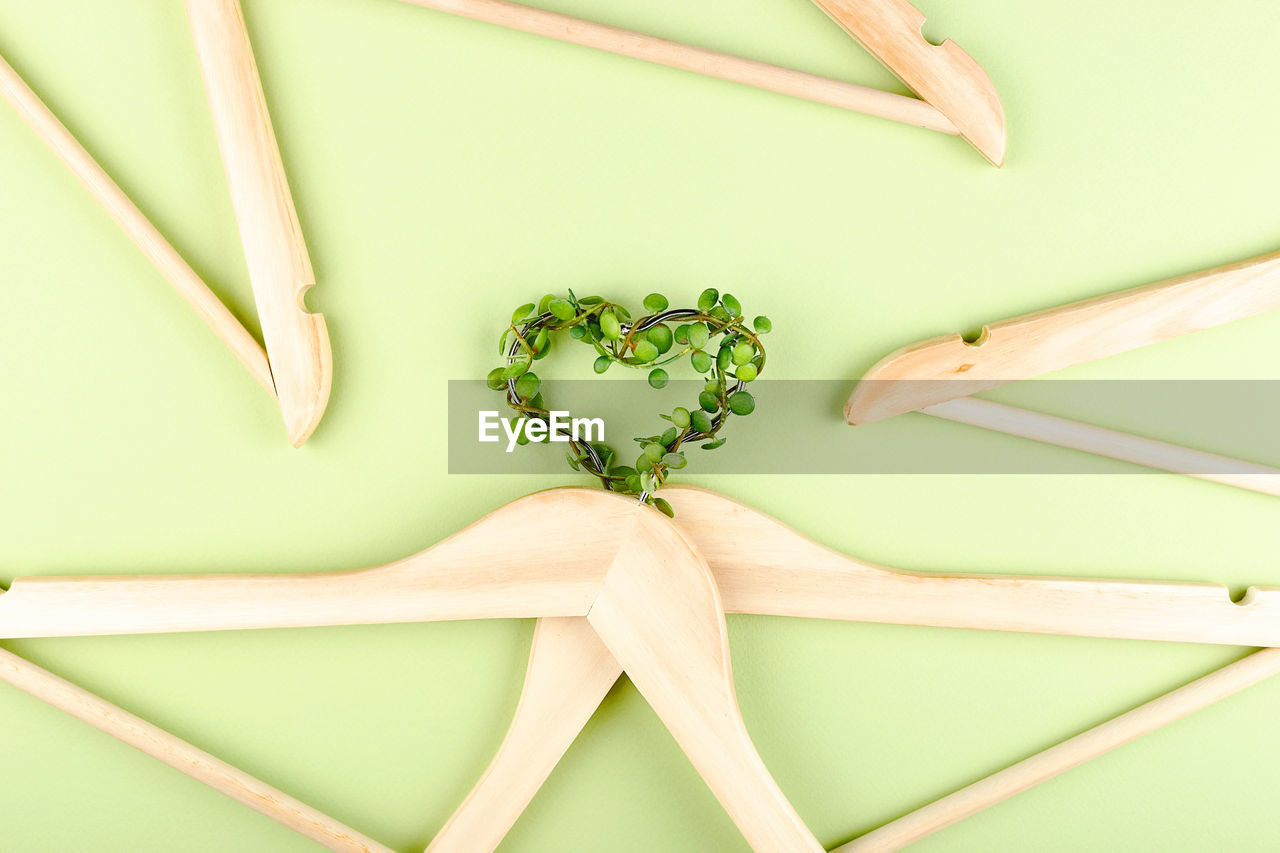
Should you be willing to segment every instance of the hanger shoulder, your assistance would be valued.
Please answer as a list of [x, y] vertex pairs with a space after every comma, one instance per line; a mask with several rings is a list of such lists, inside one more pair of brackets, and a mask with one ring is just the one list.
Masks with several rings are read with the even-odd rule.
[[299, 447], [313, 432], [327, 406], [332, 378], [332, 356], [324, 316], [307, 312], [302, 299], [315, 280], [282, 163], [245, 24], [238, 0], [188, 0], [187, 8], [234, 209], [239, 228], [276, 389], [291, 444]]
[[535, 631], [522, 695], [503, 743], [475, 787], [427, 848], [427, 853], [488, 853], [496, 849], [622, 673], [622, 669], [584, 618], [539, 618]]
[[[184, 575], [18, 578], [0, 598], [0, 638], [95, 635], [406, 622], [482, 618], [524, 618], [585, 615], [632, 516], [640, 506], [631, 499], [594, 489], [559, 489], [536, 493], [508, 504], [427, 550], [384, 566], [347, 571], [295, 574]], [[567, 540], [575, 543], [573, 550], [562, 547]]]
[[923, 341], [893, 352], [871, 368], [857, 384], [844, 410], [849, 424], [866, 423], [923, 408], [1005, 384], [1134, 349], [1280, 308], [1280, 251], [1263, 256], [1148, 285], [1005, 320], [985, 326], [978, 340], [968, 344], [956, 333]]
[[723, 610], [709, 570], [684, 537], [654, 509], [637, 516], [632, 535], [621, 546], [587, 619], [668, 729], [754, 850], [819, 851], [823, 850], [772, 779], [749, 738], [734, 693]]
[[820, 8], [926, 102], [934, 106], [952, 121], [963, 137], [997, 167], [1003, 163], [1006, 144], [1005, 116], [998, 94], [988, 76], [974, 59], [949, 39], [940, 45], [931, 44], [921, 35], [926, 16], [905, 0], [813, 0]]
[[958, 628], [983, 629], [1098, 637], [1280, 647], [1280, 588], [1252, 587], [1238, 604], [1223, 585], [1207, 584], [1044, 577], [918, 573], [879, 567], [825, 548], [764, 514], [715, 493], [686, 486], [668, 486], [662, 493], [675, 509], [675, 522], [705, 557], [714, 574], [727, 612]]

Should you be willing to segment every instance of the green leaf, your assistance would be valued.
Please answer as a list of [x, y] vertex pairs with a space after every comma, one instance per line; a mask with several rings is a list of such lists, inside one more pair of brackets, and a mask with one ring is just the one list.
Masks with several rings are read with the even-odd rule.
[[512, 323], [514, 324], [519, 322], [533, 312], [535, 308], [534, 303], [525, 303], [513, 311], [512, 316]]
[[495, 390], [499, 390], [504, 387], [505, 381], [502, 376], [504, 369], [500, 367], [494, 369], [489, 372], [486, 378], [486, 383], [489, 388]]
[[657, 314], [667, 309], [669, 305], [667, 298], [663, 295], [659, 293], [652, 293], [644, 298], [643, 303], [645, 309], [651, 314]]
[[579, 458], [571, 451], [566, 451], [566, 459], [573, 470], [578, 472], [580, 469]]
[[639, 363], [647, 363], [656, 359], [660, 354], [658, 349], [654, 344], [647, 340], [642, 340], [635, 344], [633, 350], [634, 356]]
[[621, 321], [631, 321], [631, 314], [624, 306], [616, 304], [612, 306], [614, 311]]
[[651, 499], [652, 505], [657, 509], [670, 518], [674, 518], [674, 511], [671, 505], [664, 499], [655, 497]]
[[718, 438], [710, 442], [701, 445], [701, 449], [706, 450], [714, 450], [724, 445], [728, 439], [725, 438]]
[[701, 410], [691, 413], [691, 426], [694, 431], [698, 433], [705, 433], [710, 431], [712, 427], [712, 421], [709, 415]]
[[754, 364], [750, 363], [746, 363], [736, 368], [736, 378], [743, 382], [751, 382], [758, 376], [758, 370]]
[[531, 372], [525, 372], [516, 382], [515, 388], [518, 396], [523, 399], [531, 399], [537, 394], [540, 387], [541, 381], [537, 375]]
[[692, 327], [688, 324], [679, 324], [674, 331], [674, 339], [676, 343], [683, 345], [687, 344], [689, 342], [688, 335], [689, 329]]
[[730, 410], [733, 414], [745, 416], [751, 414], [755, 408], [755, 401], [753, 396], [748, 392], [744, 390], [735, 392], [729, 396], [728, 401]]
[[719, 299], [719, 292], [713, 288], [708, 288], [701, 293], [697, 301], [697, 307], [700, 312], [707, 313], [714, 307]]
[[606, 356], [600, 356], [594, 360], [593, 366], [594, 372], [601, 375], [607, 371], [611, 363], [611, 359]]
[[665, 448], [656, 442], [645, 445], [643, 449], [645, 456], [653, 463], [659, 462], [662, 458], [665, 452]]
[[619, 466], [612, 469], [610, 472], [613, 476], [619, 477], [625, 481], [628, 478], [636, 476], [638, 472], [633, 468], [629, 466]]
[[525, 446], [529, 444], [531, 440], [527, 435], [526, 428], [527, 419], [522, 418], [519, 423], [519, 431], [517, 436], [516, 443], [521, 446]]
[[707, 312], [710, 316], [722, 322], [727, 322], [732, 319], [728, 312], [722, 307], [717, 305]]
[[660, 461], [670, 469], [681, 469], [688, 463], [683, 454], [679, 453], [666, 453]]
[[641, 489], [645, 492], [651, 493], [656, 491], [656, 481], [652, 471], [645, 471], [640, 473], [639, 478]]
[[657, 325], [647, 330], [645, 334], [648, 341], [654, 345], [660, 354], [664, 354], [672, 348], [673, 344], [673, 335], [670, 329], [664, 325]]
[[508, 336], [511, 332], [510, 327], [501, 333], [498, 350], [499, 355], [506, 355], [506, 344]]
[[696, 349], [701, 349], [706, 346], [709, 340], [710, 334], [706, 325], [701, 323], [697, 323], [690, 326], [687, 334], [688, 338], [688, 343]]
[[596, 296], [587, 296], [577, 300], [578, 304], [588, 306], [598, 304], [604, 302], [603, 298]]
[[673, 444], [677, 437], [677, 431], [675, 427], [671, 427], [664, 431], [660, 438], [657, 440], [665, 447], [669, 447]]
[[616, 315], [611, 311], [606, 311], [601, 314], [599, 322], [601, 331], [604, 337], [610, 340], [618, 340], [621, 336], [621, 331], [620, 324]]
[[547, 313], [550, 303], [557, 298], [552, 294], [545, 294], [539, 302], [536, 311], [539, 315]]
[[560, 299], [556, 299], [549, 303], [547, 310], [560, 321], [568, 321], [574, 318], [576, 312], [573, 305], [566, 300]]
[[671, 418], [676, 427], [683, 430], [689, 426], [690, 420], [690, 413], [688, 409], [681, 407], [677, 407], [673, 412]]
[[524, 374], [529, 368], [529, 360], [521, 360], [510, 364], [503, 370], [501, 375], [504, 380], [515, 379]]
[[711, 356], [704, 351], [698, 350], [692, 353], [690, 357], [691, 363], [694, 369], [700, 373], [704, 373], [711, 369], [712, 361]]
[[733, 317], [737, 317], [741, 315], [741, 306], [738, 300], [729, 293], [724, 293], [720, 300], [726, 311]]
[[758, 334], [766, 334], [772, 330], [772, 324], [770, 319], [766, 316], [761, 315], [756, 317], [753, 322], [753, 327]]
[[569, 328], [569, 333], [572, 338], [576, 340], [581, 340], [587, 336], [587, 329], [580, 325], [575, 325]]
[[533, 342], [535, 352], [533, 356], [535, 360], [544, 358], [550, 353], [550, 339], [548, 331], [544, 328], [538, 330], [538, 331]]
[[755, 350], [752, 344], [748, 342], [744, 342], [736, 345], [732, 351], [732, 361], [734, 365], [742, 365], [747, 363], [755, 356]]
[[726, 371], [731, 364], [733, 352], [732, 348], [726, 346], [720, 348], [717, 354], [717, 366], [720, 371]]
[[641, 489], [641, 482], [639, 472], [626, 478], [625, 483], [628, 491], [632, 493], [638, 493]]
[[699, 405], [703, 411], [710, 413], [716, 412], [720, 408], [718, 396], [711, 391], [705, 390], [699, 394], [698, 400]]
[[648, 378], [648, 382], [650, 386], [656, 389], [664, 388], [669, 383], [669, 375], [666, 370], [660, 368], [656, 368], [649, 373]]

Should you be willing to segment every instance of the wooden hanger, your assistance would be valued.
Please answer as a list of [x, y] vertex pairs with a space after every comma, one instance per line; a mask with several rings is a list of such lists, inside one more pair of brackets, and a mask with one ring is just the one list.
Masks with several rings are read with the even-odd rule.
[[329, 338], [323, 315], [306, 312], [303, 295], [316, 283], [284, 170], [239, 0], [187, 0], [187, 9], [245, 255], [276, 388], [291, 443], [297, 448], [313, 433], [327, 405], [332, 381], [332, 359]]
[[[365, 621], [377, 622], [526, 615], [571, 615], [583, 618], [660, 717], [751, 845], [757, 850], [818, 851], [823, 850], [780, 792], [749, 740], [734, 694], [723, 608], [709, 568], [680, 531], [658, 512], [630, 499], [603, 492], [570, 489], [539, 493], [510, 504], [429, 550], [388, 566], [354, 572], [303, 576], [282, 586], [266, 576], [219, 581], [210, 576], [61, 582], [57, 602], [42, 598], [37, 584], [15, 582], [0, 599], [3, 623], [63, 623], [68, 616], [82, 625], [71, 633], [98, 633], [110, 623], [144, 625], [144, 630], [200, 630], [179, 614], [175, 622], [156, 608], [201, 598], [211, 605], [202, 623], [207, 630], [227, 617], [259, 627], [282, 623], [261, 607], [263, 600], [302, 610], [283, 620], [292, 624], [351, 624], [338, 613], [344, 599], [358, 611], [373, 606], [389, 612]], [[100, 593], [122, 605], [123, 620], [99, 620]], [[74, 597], [84, 592], [80, 607], [66, 608], [65, 592]], [[572, 536], [576, 544], [567, 556], [559, 545]]]
[[996, 167], [1003, 163], [1006, 139], [1004, 113], [991, 79], [971, 57], [950, 40], [932, 45], [920, 33], [926, 17], [906, 0], [815, 0], [815, 4], [924, 100], [919, 100], [608, 26], [505, 0], [406, 0], [412, 4], [600, 50], [963, 137]]
[[1280, 496], [1280, 469], [1222, 456], [967, 396], [984, 390], [1141, 347], [1280, 308], [1280, 256], [1279, 252], [1197, 273], [990, 324], [971, 342], [956, 334], [933, 338], [896, 350], [872, 367], [857, 384], [844, 409], [849, 424], [862, 424], [913, 411], [1263, 493]]
[[298, 447], [309, 437], [324, 412], [331, 382], [331, 356], [323, 316], [306, 313], [300, 299], [314, 281], [236, 0], [190, 0], [189, 9], [221, 149], [267, 347], [266, 352], [10, 66], [0, 57], [0, 94], [64, 164], [259, 383], [279, 401], [290, 442]]
[[[558, 489], [521, 498], [420, 554], [374, 569], [300, 575], [213, 575], [17, 579], [0, 598], [0, 638], [518, 617], [561, 617], [540, 621], [516, 731], [465, 806], [444, 829], [431, 849], [490, 849], [554, 765], [619, 671], [627, 670], [756, 850], [819, 849], [760, 763], [737, 713], [723, 630], [723, 611], [1109, 637], [1280, 646], [1280, 588], [1251, 588], [1238, 605], [1219, 585], [910, 573], [876, 567], [824, 548], [765, 516], [714, 492], [670, 486], [663, 492], [677, 510], [675, 523], [631, 500], [597, 490]], [[1219, 678], [1216, 689], [1190, 691], [1138, 717], [1152, 728], [1177, 708], [1192, 709], [1227, 686], [1263, 677], [1259, 669]], [[33, 694], [47, 699], [48, 680], [25, 680]], [[532, 738], [528, 720], [550, 722]], [[568, 536], [579, 545], [567, 552], [559, 546]], [[288, 808], [283, 818], [308, 823]]]

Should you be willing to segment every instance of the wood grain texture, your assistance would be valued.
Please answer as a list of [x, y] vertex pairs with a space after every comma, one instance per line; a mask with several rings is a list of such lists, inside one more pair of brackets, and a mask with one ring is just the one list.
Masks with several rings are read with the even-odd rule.
[[[16, 579], [0, 599], [0, 634], [1, 638], [120, 634], [406, 622], [456, 619], [585, 616], [638, 503], [620, 495], [582, 489], [562, 489], [536, 493], [508, 504], [427, 550], [384, 566], [358, 570], [302, 574], [178, 575]], [[568, 552], [560, 543], [573, 540], [578, 546]]]
[[[0, 638], [119, 634], [467, 619], [586, 615], [637, 505], [632, 499], [598, 490], [567, 488], [535, 493], [505, 506], [435, 546], [401, 561], [372, 569], [292, 575], [178, 575], [16, 579], [0, 599]], [[1237, 604], [1224, 585], [1054, 577], [913, 572], [880, 567], [826, 548], [758, 511], [716, 493], [685, 486], [667, 486], [662, 492], [676, 509], [676, 524], [710, 563], [727, 612], [1096, 637], [1280, 647], [1280, 587], [1251, 587]], [[582, 546], [567, 554], [556, 543], [572, 538]]]
[[405, 0], [414, 5], [678, 69], [954, 135], [959, 133], [956, 124], [934, 105], [912, 98], [751, 60], [601, 24], [503, 0]]
[[832, 853], [887, 853], [898, 850], [981, 811], [1236, 693], [1280, 673], [1280, 649], [1270, 648], [1253, 654], [958, 791], [835, 849]]
[[487, 853], [496, 849], [623, 672], [585, 617], [539, 619], [535, 630], [522, 694], [511, 724], [499, 750], [475, 787], [427, 848], [428, 853]]
[[1273, 496], [1280, 496], [1280, 469], [1236, 459], [1132, 434], [971, 397], [962, 397], [920, 410], [932, 416], [1089, 453]]
[[780, 791], [751, 742], [739, 710], [733, 686], [723, 609], [709, 570], [690, 543], [655, 509], [637, 513], [632, 533], [618, 553], [586, 618], [662, 721], [755, 851], [819, 852], [823, 849]]
[[302, 299], [315, 280], [272, 127], [251, 46], [238, 0], [187, 0], [187, 10], [243, 246], [276, 391], [291, 444], [299, 447], [314, 431], [327, 406], [332, 379], [331, 349], [324, 317], [306, 312]]
[[14, 654], [0, 649], [0, 680], [41, 700], [214, 789], [331, 850], [343, 853], [393, 853], [390, 849], [257, 779], [93, 694], [42, 669]]
[[938, 108], [956, 127], [961, 135], [997, 167], [1002, 165], [1006, 148], [1006, 127], [1002, 104], [992, 82], [976, 61], [952, 41], [946, 40], [940, 45], [932, 45], [921, 35], [926, 16], [905, 0], [813, 0], [820, 8], [926, 102]]
[[944, 627], [1251, 646], [1280, 646], [1280, 588], [1251, 587], [1237, 604], [1225, 586], [1213, 584], [1023, 576], [912, 572], [881, 567], [824, 547], [762, 513], [715, 492], [677, 485], [663, 488], [663, 496], [675, 507], [675, 521], [711, 566], [727, 612]]
[[991, 324], [974, 343], [966, 343], [959, 334], [946, 335], [907, 346], [882, 359], [862, 377], [845, 406], [845, 418], [851, 424], [868, 423], [1017, 381], [1134, 349], [1280, 308], [1280, 252]]
[[265, 351], [177, 252], [4, 59], [0, 56], [0, 94], [68, 169], [169, 283], [268, 393], [276, 396], [271, 372]]

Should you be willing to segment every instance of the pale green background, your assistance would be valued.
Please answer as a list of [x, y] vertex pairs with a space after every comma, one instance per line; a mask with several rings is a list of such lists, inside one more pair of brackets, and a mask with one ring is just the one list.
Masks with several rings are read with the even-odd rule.
[[[8, 108], [0, 116], [0, 577], [103, 572], [309, 571], [367, 566], [421, 549], [486, 511], [533, 488], [582, 480], [447, 476], [442, 411], [447, 379], [479, 376], [491, 366], [494, 331], [511, 305], [565, 285], [635, 301], [652, 288], [690, 296], [712, 284], [773, 317], [771, 376], [853, 379], [882, 353], [918, 338], [1276, 249], [1280, 122], [1280, 11], [1274, 3], [922, 1], [929, 35], [954, 37], [991, 73], [1009, 115], [1009, 161], [998, 171], [957, 139], [444, 16], [387, 0], [247, 0], [247, 18], [319, 282], [309, 302], [328, 316], [336, 359], [333, 401], [314, 439], [292, 451], [272, 404]], [[403, 851], [423, 848], [488, 762], [515, 705], [531, 624], [492, 622], [3, 643]], [[755, 618], [729, 620], [741, 705], [756, 742], [787, 795], [823, 842], [832, 845], [1240, 656], [1236, 649]], [[709, 478], [682, 478], [722, 489], [845, 551], [900, 567], [1278, 584], [1276, 500], [1176, 477]], [[182, 6], [178, 0], [0, 2], [0, 48], [248, 325], [258, 327]], [[1275, 850], [1280, 681], [1262, 685], [927, 840], [920, 851]], [[22, 694], [0, 689], [0, 849], [6, 851], [307, 851], [311, 843]], [[643, 701], [629, 685], [616, 690], [508, 838], [505, 851], [739, 851], [745, 844]], [[895, 82], [806, 0], [558, 2], [563, 11], [873, 85]], [[1267, 316], [1096, 364], [1077, 377], [1275, 377], [1280, 316]]]

